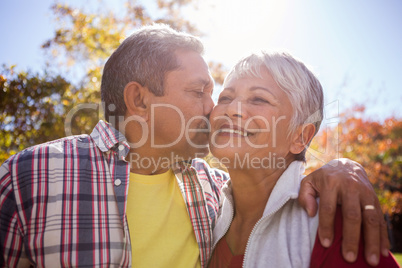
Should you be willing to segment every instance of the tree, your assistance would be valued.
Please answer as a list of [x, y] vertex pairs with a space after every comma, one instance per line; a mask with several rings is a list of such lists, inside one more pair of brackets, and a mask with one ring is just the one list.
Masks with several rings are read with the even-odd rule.
[[[182, 30], [197, 35], [201, 35], [197, 28], [183, 17], [183, 9], [196, 5], [190, 0], [157, 0], [157, 14], [151, 15], [145, 7], [133, 1], [127, 1], [124, 8], [125, 12], [121, 15], [105, 9], [101, 1], [98, 10], [93, 11], [75, 8], [67, 4], [56, 3], [51, 8], [56, 18], [57, 25], [54, 37], [44, 42], [42, 47], [47, 57], [47, 65], [44, 75], [30, 72], [24, 72], [16, 73], [14, 67], [2, 66], [0, 77], [0, 91], [1, 95], [0, 106], [0, 163], [18, 151], [36, 144], [74, 134], [89, 133], [102, 116], [100, 101], [100, 92], [101, 70], [106, 60], [128, 34], [140, 26], [154, 22], [165, 23], [178, 30]], [[210, 62], [210, 66], [217, 81], [221, 82], [224, 75], [222, 64]]]
[[[380, 200], [383, 210], [391, 215], [395, 213], [399, 214], [402, 213], [402, 121], [395, 118], [391, 117], [382, 122], [373, 121], [369, 119], [364, 119], [364, 106], [357, 106], [351, 111], [342, 114], [338, 126], [323, 131], [316, 137], [313, 140], [308, 160], [309, 166], [309, 170], [316, 168], [319, 164], [313, 156], [315, 151], [324, 151], [328, 137], [339, 137], [339, 148], [340, 156], [352, 159], [362, 164], [366, 170], [369, 178]], [[327, 161], [336, 157], [333, 153], [337, 150], [332, 151], [327, 149], [326, 154], [322, 157]]]
[[314, 138], [307, 155], [308, 173], [310, 172], [329, 160], [338, 157], [346, 157], [354, 160], [362, 164], [366, 171], [376, 193], [386, 217], [390, 223], [391, 242], [393, 245], [393, 250], [398, 251], [402, 251], [402, 184], [402, 120], [392, 117], [380, 122], [367, 119], [364, 114], [365, 106], [357, 106], [352, 110], [341, 114], [338, 126], [325, 129]]

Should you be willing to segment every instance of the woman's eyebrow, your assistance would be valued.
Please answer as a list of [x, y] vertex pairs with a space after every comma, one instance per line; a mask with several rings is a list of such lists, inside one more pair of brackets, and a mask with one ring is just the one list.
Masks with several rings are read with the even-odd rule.
[[277, 97], [267, 88], [260, 86], [252, 86], [250, 89], [250, 91], [259, 90], [263, 90], [267, 92], [271, 95], [272, 95], [275, 100], [278, 101], [279, 101]]
[[222, 92], [226, 90], [228, 90], [232, 92], [236, 90], [235, 89], [231, 87], [226, 87], [224, 88], [223, 88]]

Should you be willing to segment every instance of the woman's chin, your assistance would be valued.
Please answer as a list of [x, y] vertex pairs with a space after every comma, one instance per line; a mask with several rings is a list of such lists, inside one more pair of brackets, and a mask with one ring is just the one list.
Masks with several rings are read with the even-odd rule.
[[221, 164], [222, 163], [225, 167], [230, 168], [234, 168], [239, 165], [236, 164], [239, 163], [247, 162], [247, 157], [248, 153], [242, 151], [236, 150], [234, 150], [234, 148], [227, 147], [229, 148], [221, 148], [211, 147], [210, 150], [213, 156], [217, 158]]

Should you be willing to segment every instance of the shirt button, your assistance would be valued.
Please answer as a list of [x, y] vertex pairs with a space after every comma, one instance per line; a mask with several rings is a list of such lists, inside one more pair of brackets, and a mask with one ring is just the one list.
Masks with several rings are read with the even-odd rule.
[[117, 186], [121, 185], [121, 180], [120, 179], [116, 179], [114, 182], [115, 186]]
[[123, 151], [125, 148], [125, 146], [123, 145], [119, 145], [118, 149], [121, 151]]

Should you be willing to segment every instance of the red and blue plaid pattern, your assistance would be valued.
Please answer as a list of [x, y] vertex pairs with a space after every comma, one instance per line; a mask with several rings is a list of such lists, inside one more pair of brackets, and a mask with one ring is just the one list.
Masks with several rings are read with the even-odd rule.
[[[69, 137], [39, 145], [29, 148], [11, 157], [0, 168], [0, 267], [67, 267], [75, 266], [100, 267], [131, 267], [131, 253], [130, 240], [125, 210], [130, 168], [128, 162], [124, 160], [130, 149], [124, 136], [105, 122], [99, 121], [92, 134]], [[228, 177], [226, 173], [210, 168], [203, 160], [195, 159], [191, 165], [180, 163], [174, 168], [178, 183], [186, 203], [191, 221], [200, 250], [201, 265], [205, 268], [211, 254], [212, 238], [212, 230], [218, 214], [220, 198], [220, 189]]]

